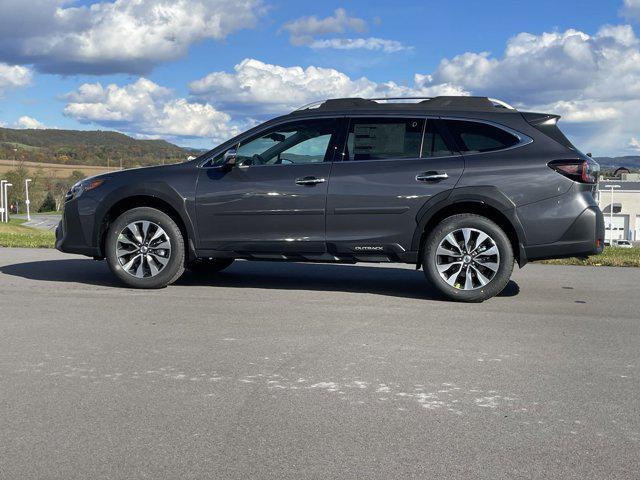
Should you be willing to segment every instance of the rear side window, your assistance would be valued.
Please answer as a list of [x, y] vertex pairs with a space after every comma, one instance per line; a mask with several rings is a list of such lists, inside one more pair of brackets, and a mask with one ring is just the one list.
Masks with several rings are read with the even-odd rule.
[[351, 120], [348, 135], [345, 156], [347, 160], [366, 160], [412, 158], [419, 158], [425, 119], [385, 118], [358, 118]]
[[494, 151], [511, 147], [519, 143], [519, 138], [512, 134], [500, 128], [485, 123], [469, 121], [453, 120], [445, 120], [447, 127], [461, 152], [474, 153]]

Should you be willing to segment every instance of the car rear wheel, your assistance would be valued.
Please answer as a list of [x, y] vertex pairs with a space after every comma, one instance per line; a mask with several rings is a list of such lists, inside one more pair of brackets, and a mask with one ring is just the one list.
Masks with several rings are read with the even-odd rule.
[[427, 235], [423, 250], [423, 265], [426, 277], [434, 286], [450, 299], [466, 302], [481, 302], [500, 293], [508, 284], [513, 268], [514, 259], [513, 250], [509, 239], [503, 230], [494, 222], [483, 216], [472, 214], [458, 214], [444, 219]]
[[110, 269], [123, 283], [135, 288], [162, 288], [178, 279], [183, 274], [185, 263], [185, 249], [183, 235], [176, 223], [169, 216], [157, 209], [146, 207], [139, 207], [127, 211], [119, 216], [109, 227], [105, 243], [106, 257]]
[[187, 269], [194, 273], [201, 275], [211, 274], [219, 272], [230, 266], [235, 260], [231, 258], [212, 258], [210, 259], [198, 259], [187, 264]]

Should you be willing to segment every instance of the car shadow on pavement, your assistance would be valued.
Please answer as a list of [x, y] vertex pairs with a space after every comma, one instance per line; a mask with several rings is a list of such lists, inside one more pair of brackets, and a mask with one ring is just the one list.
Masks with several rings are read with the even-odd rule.
[[70, 282], [100, 286], [121, 286], [109, 270], [106, 263], [88, 259], [71, 259], [67, 260], [52, 260], [28, 262], [7, 265], [0, 267], [0, 272], [6, 275], [21, 277], [32, 280], [59, 282]]
[[[318, 291], [336, 291], [375, 294], [406, 298], [441, 300], [445, 299], [435, 288], [426, 281], [423, 272], [405, 268], [383, 267], [373, 264], [363, 265], [320, 264], [258, 261], [254, 262], [238, 261], [222, 272], [209, 274], [196, 274], [188, 271], [174, 284], [180, 286], [206, 286], [230, 288], [247, 288]], [[79, 259], [28, 262], [3, 266], [0, 270], [3, 274], [21, 277], [32, 280], [79, 283], [100, 286], [123, 287], [109, 270], [105, 262]], [[519, 295], [519, 286], [512, 279], [499, 296], [508, 297]]]

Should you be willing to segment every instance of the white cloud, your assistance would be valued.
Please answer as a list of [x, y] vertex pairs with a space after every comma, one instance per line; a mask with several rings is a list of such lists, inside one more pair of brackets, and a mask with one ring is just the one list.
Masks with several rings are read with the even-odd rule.
[[625, 0], [621, 11], [622, 16], [630, 20], [640, 21], [640, 0]]
[[215, 141], [220, 141], [239, 133], [238, 127], [232, 124], [230, 116], [206, 103], [191, 103], [183, 98], [174, 98], [172, 91], [144, 78], [140, 78], [137, 82], [121, 86], [112, 83], [106, 87], [99, 83], [85, 84], [66, 96], [68, 103], [64, 110], [65, 115], [85, 123], [91, 123], [147, 137], [198, 137], [209, 138]]
[[15, 124], [16, 128], [23, 129], [43, 129], [48, 128], [42, 123], [33, 117], [25, 116], [21, 116]]
[[636, 137], [632, 137], [629, 141], [628, 146], [629, 149], [640, 152], [640, 139]]
[[582, 98], [632, 98], [640, 95], [640, 84], [637, 80], [640, 73], [640, 52], [638, 48], [638, 40], [630, 26], [604, 26], [593, 36], [574, 30], [534, 35], [527, 33], [520, 33], [508, 41], [504, 54], [501, 58], [493, 57], [487, 52], [474, 53], [468, 52], [449, 59], [442, 59], [434, 75], [434, 80], [440, 82], [450, 82], [494, 95], [507, 93], [521, 102], [538, 103], [562, 99]]
[[294, 45], [306, 45], [311, 43], [316, 36], [330, 34], [342, 34], [349, 31], [363, 32], [367, 30], [367, 24], [364, 19], [355, 17], [350, 17], [344, 8], [339, 8], [335, 10], [334, 15], [320, 19], [315, 16], [302, 17], [284, 24], [282, 28], [290, 33], [290, 42]]
[[398, 41], [373, 37], [367, 38], [339, 38], [315, 40], [308, 45], [314, 49], [325, 49], [329, 48], [346, 50], [361, 49], [376, 51], [382, 51], [386, 53], [393, 53], [405, 50], [410, 50], [412, 47], [407, 46]]
[[30, 69], [26, 67], [15, 65], [8, 65], [4, 63], [0, 63], [0, 97], [8, 90], [27, 86], [32, 82], [32, 73]]
[[222, 40], [234, 31], [253, 27], [263, 10], [262, 0], [121, 0], [97, 3], [87, 6], [69, 6], [66, 0], [29, 0], [29, 8], [25, 7], [24, 0], [3, 0], [0, 5], [0, 57], [16, 63], [28, 63], [45, 72], [102, 74], [119, 72], [132, 73], [145, 73], [159, 63], [182, 57], [193, 43], [206, 39]]
[[503, 56], [495, 56], [487, 52], [467, 52], [449, 59], [443, 59], [431, 76], [431, 82], [438, 84], [446, 83], [458, 86], [476, 94], [500, 98], [523, 109], [553, 112], [563, 115], [565, 128], [581, 148], [602, 152], [624, 149], [628, 138], [637, 133], [640, 122], [640, 41], [630, 25], [604, 25], [593, 35], [571, 29], [564, 32], [553, 32], [540, 34], [520, 33], [508, 41]]
[[[342, 7], [335, 10], [334, 15], [320, 19], [315, 16], [302, 17], [284, 24], [282, 28], [290, 33], [290, 44], [297, 46], [308, 46], [314, 49], [327, 49], [348, 50], [361, 49], [373, 51], [381, 51], [385, 53], [394, 53], [412, 48], [398, 41], [373, 37], [363, 38], [315, 38], [319, 36], [332, 35], [340, 35], [353, 31], [362, 33], [368, 30], [367, 22], [363, 19], [356, 17], [350, 17]], [[373, 23], [379, 24], [379, 19]]]
[[190, 84], [191, 93], [231, 112], [249, 111], [255, 114], [269, 114], [284, 113], [310, 102], [327, 98], [348, 97], [422, 96], [467, 94], [465, 90], [447, 83], [438, 84], [428, 75], [415, 75], [413, 86], [405, 86], [392, 82], [377, 83], [364, 77], [353, 79], [338, 70], [311, 66], [304, 68], [300, 66], [286, 67], [269, 64], [253, 59], [246, 59], [234, 67], [234, 72], [214, 72]]
[[577, 100], [573, 101], [560, 101], [537, 107], [542, 110], [556, 113], [561, 115], [564, 122], [576, 123], [591, 122], [600, 122], [613, 120], [621, 116], [621, 110], [614, 105], [608, 102], [599, 102], [587, 100]]

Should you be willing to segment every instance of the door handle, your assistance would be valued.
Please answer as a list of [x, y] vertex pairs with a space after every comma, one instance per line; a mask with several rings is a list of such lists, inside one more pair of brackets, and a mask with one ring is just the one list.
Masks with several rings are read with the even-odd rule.
[[429, 171], [416, 175], [415, 179], [418, 181], [425, 182], [437, 181], [444, 180], [448, 178], [448, 173], [444, 172]]
[[326, 182], [324, 178], [319, 178], [311, 176], [306, 176], [308, 177], [299, 178], [295, 180], [295, 183], [299, 185], [314, 185]]

